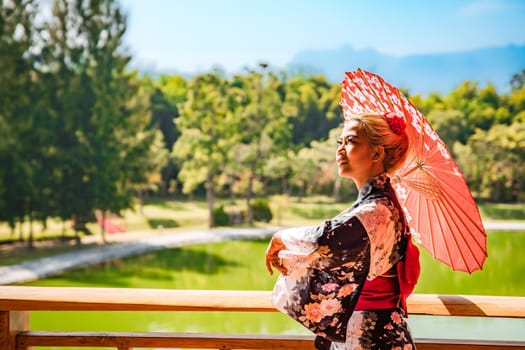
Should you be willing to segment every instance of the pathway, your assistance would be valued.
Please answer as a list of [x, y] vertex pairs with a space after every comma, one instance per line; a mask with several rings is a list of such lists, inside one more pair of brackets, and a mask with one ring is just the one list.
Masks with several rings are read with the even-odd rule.
[[86, 265], [99, 263], [132, 255], [136, 255], [167, 248], [203, 243], [216, 242], [234, 239], [250, 239], [265, 238], [270, 236], [279, 228], [233, 228], [160, 234], [141, 237], [131, 241], [125, 241], [125, 234], [119, 234], [121, 242], [96, 246], [29, 261], [19, 264], [0, 267], [0, 285], [6, 285], [26, 282], [50, 276], [71, 269]]

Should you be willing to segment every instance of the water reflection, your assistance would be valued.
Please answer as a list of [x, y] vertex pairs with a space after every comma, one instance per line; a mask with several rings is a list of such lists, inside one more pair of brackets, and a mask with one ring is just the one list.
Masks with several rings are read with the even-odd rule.
[[[101, 331], [136, 331], [163, 332], [263, 334], [279, 334], [306, 335], [310, 334], [306, 329], [290, 318], [280, 313], [232, 312], [84, 312], [57, 312], [33, 311], [31, 317], [31, 329], [38, 330]], [[408, 319], [415, 338], [463, 339], [525, 341], [525, 319], [476, 317], [429, 316], [411, 315]]]
[[434, 316], [412, 315], [408, 319], [414, 335], [417, 338], [436, 338], [459, 339], [494, 340], [525, 341], [525, 319], [477, 317], [441, 316]]

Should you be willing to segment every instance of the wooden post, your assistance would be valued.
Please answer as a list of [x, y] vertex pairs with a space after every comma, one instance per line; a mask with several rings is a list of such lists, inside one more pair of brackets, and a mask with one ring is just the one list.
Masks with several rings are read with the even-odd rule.
[[26, 350], [24, 349], [16, 349], [16, 336], [19, 332], [26, 331], [30, 330], [30, 324], [29, 320], [30, 312], [28, 311], [0, 311], [0, 349], [11, 350]]

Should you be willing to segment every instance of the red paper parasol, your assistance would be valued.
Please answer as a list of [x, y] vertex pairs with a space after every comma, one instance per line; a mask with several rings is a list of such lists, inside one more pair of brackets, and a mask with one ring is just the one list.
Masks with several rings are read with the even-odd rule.
[[403, 166], [396, 173], [392, 179], [398, 198], [405, 211], [414, 238], [438, 260], [448, 265], [454, 270], [470, 272], [481, 269], [487, 255], [486, 234], [477, 206], [462, 174], [444, 143], [424, 117], [402, 93], [379, 76], [363, 70], [359, 69], [348, 73], [341, 84], [342, 90], [341, 106], [346, 120], [352, 114], [397, 112], [405, 116], [408, 135], [411, 143], [410, 152]]

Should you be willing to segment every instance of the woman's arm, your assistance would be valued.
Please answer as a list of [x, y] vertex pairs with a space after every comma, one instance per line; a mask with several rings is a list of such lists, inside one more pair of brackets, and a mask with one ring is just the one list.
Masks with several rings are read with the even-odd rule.
[[266, 253], [266, 265], [267, 269], [272, 276], [273, 272], [272, 266], [276, 269], [282, 274], [287, 274], [287, 270], [282, 263], [282, 259], [278, 256], [280, 251], [286, 249], [286, 247], [282, 241], [282, 240], [278, 231], [277, 233], [273, 235], [271, 240], [267, 248]]
[[290, 265], [295, 266], [298, 264], [302, 264], [303, 258], [316, 250], [318, 246], [317, 241], [318, 237], [322, 232], [322, 228], [315, 226], [304, 226], [285, 229], [279, 231], [274, 234], [268, 246], [266, 253], [266, 266], [271, 275], [273, 272], [272, 267], [276, 269], [283, 274], [287, 274]]

